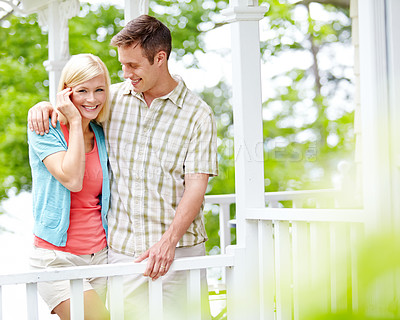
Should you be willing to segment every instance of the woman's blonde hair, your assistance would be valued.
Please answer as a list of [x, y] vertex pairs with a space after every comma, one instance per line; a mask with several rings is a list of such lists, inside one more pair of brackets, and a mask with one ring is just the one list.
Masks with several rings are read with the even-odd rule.
[[[66, 88], [76, 86], [93, 78], [100, 75], [104, 75], [106, 84], [105, 88], [106, 98], [104, 105], [95, 120], [98, 122], [105, 122], [108, 118], [110, 110], [110, 84], [111, 84], [108, 70], [103, 61], [98, 57], [92, 54], [78, 54], [71, 57], [64, 67], [62, 71], [59, 83], [58, 90], [59, 92]], [[59, 117], [62, 122], [66, 123], [66, 119], [59, 113]]]

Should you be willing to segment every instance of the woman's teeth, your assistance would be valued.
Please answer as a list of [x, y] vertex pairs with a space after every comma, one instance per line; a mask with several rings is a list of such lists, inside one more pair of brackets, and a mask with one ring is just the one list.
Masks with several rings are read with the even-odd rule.
[[98, 107], [96, 106], [91, 107], [87, 106], [83, 106], [83, 108], [90, 110], [96, 109]]

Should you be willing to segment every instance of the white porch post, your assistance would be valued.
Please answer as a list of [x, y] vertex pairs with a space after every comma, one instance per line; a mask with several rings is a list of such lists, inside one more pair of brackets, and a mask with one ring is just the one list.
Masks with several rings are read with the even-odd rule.
[[[398, 58], [400, 54], [400, 22], [398, 18], [400, 11], [400, 2], [396, 0], [364, 0], [359, 3], [360, 57], [360, 82], [361, 102], [363, 165], [363, 195], [364, 209], [366, 214], [367, 230], [369, 234], [377, 232], [381, 235], [387, 235], [391, 230], [397, 235], [400, 225], [400, 201], [399, 197], [400, 185], [400, 149], [399, 142], [400, 130], [399, 126], [400, 118], [399, 100], [400, 96], [400, 62]], [[398, 274], [385, 271], [386, 277], [378, 277], [377, 284], [370, 288], [360, 291], [360, 305], [364, 308], [367, 315], [391, 316], [393, 301], [398, 301]]]
[[399, 21], [395, 14], [400, 14], [399, 1], [383, 0], [363, 0], [363, 4], [358, 6], [359, 11], [360, 49], [360, 82], [361, 104], [363, 164], [363, 199], [365, 211], [367, 215], [367, 228], [371, 231], [380, 231], [394, 225], [395, 220], [399, 221], [399, 217], [395, 218], [394, 208], [399, 209], [399, 196], [393, 192], [399, 190], [399, 174], [400, 150], [398, 145], [400, 112], [396, 106], [399, 100], [399, 92], [398, 88], [399, 82], [400, 67], [398, 59], [400, 52], [400, 35], [398, 31]]
[[265, 7], [258, 7], [257, 1], [239, 0], [230, 0], [230, 7], [223, 12], [231, 26], [232, 40], [233, 88], [234, 138], [235, 156], [235, 179], [236, 201], [237, 239], [238, 250], [245, 253], [239, 255], [235, 266], [236, 298], [233, 307], [235, 308], [234, 313], [230, 315], [230, 319], [259, 319], [259, 302], [258, 293], [259, 289], [257, 255], [257, 225], [246, 220], [246, 209], [251, 208], [265, 208], [264, 191], [262, 106], [260, 58], [259, 20], [263, 18], [266, 11]]
[[125, 6], [124, 10], [125, 22], [128, 22], [133, 19], [143, 14], [148, 14], [149, 8], [149, 0], [125, 0]]
[[400, 1], [396, 0], [386, 0], [387, 31], [386, 35], [388, 44], [387, 46], [389, 93], [388, 97], [391, 126], [391, 133], [390, 146], [392, 162], [392, 170], [391, 174], [392, 184], [392, 202], [393, 218], [392, 222], [397, 232], [400, 228], [400, 201], [399, 197], [400, 189], [400, 147], [399, 143], [400, 131], [400, 126], [398, 125], [400, 121], [400, 64], [400, 32], [400, 21], [399, 17], [400, 13]]
[[54, 106], [58, 83], [61, 73], [63, 67], [69, 58], [69, 36], [68, 20], [78, 14], [80, 9], [80, 5], [79, 0], [23, 0], [24, 12], [29, 14], [32, 13], [38, 13], [39, 23], [41, 27], [48, 26], [48, 59], [44, 64], [49, 74], [49, 95], [50, 101]]
[[45, 63], [46, 69], [49, 73], [50, 96], [50, 100], [54, 106], [58, 84], [61, 74], [62, 69], [68, 60], [69, 58], [69, 33], [68, 20], [79, 13], [80, 5], [78, 0], [68, 0], [61, 2], [56, 1], [50, 3], [47, 10], [39, 13], [39, 18], [46, 20], [49, 28], [48, 41], [49, 59]]

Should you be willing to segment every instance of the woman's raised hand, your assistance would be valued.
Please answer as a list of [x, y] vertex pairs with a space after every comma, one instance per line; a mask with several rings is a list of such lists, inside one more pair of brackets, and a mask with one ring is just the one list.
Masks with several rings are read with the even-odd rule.
[[81, 117], [80, 113], [71, 100], [70, 97], [72, 93], [72, 89], [71, 88], [67, 88], [57, 93], [56, 105], [56, 109], [62, 114], [63, 114], [69, 123], [73, 122], [74, 121], [81, 121]]

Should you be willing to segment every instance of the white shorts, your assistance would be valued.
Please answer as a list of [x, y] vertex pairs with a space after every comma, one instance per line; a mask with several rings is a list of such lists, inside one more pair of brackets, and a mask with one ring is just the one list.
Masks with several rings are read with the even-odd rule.
[[[186, 283], [187, 271], [169, 271], [163, 278], [163, 293], [164, 319], [171, 320], [187, 320], [186, 309], [186, 304], [187, 294]], [[148, 277], [145, 277], [141, 274], [124, 275], [124, 320], [148, 320], [149, 316], [148, 307], [149, 309], [148, 294]], [[202, 315], [201, 320], [210, 320], [211, 316], [209, 303], [206, 270], [202, 268], [201, 273]], [[205, 244], [202, 243], [191, 247], [184, 247], [176, 248], [175, 254], [175, 258], [205, 256]], [[120, 263], [133, 262], [136, 257], [128, 256], [109, 249], [108, 253], [109, 259], [109, 264]]]
[[[55, 250], [45, 249], [34, 246], [33, 250], [29, 258], [29, 262], [32, 269], [59, 268], [65, 267], [86, 266], [92, 265], [107, 264], [108, 259], [107, 247], [94, 254], [82, 255], [75, 255], [71, 253]], [[63, 281], [43, 282], [38, 282], [38, 290], [41, 297], [47, 304], [52, 312], [54, 314], [53, 309], [62, 302], [71, 298], [70, 291], [70, 280], [64, 280]], [[83, 287], [84, 291], [95, 289], [102, 300], [105, 301], [107, 285], [107, 278], [90, 278], [88, 279], [83, 279]]]

